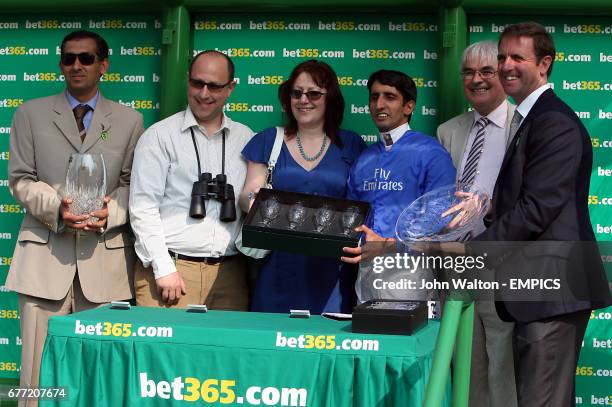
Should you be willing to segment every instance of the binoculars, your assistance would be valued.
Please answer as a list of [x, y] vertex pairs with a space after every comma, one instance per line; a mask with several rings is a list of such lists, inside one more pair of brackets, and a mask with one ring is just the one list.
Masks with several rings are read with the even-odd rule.
[[205, 201], [209, 199], [214, 199], [221, 202], [221, 207], [219, 219], [223, 222], [231, 222], [236, 220], [235, 198], [233, 186], [227, 183], [227, 178], [225, 174], [218, 174], [213, 181], [211, 173], [201, 173], [197, 182], [193, 183], [189, 216], [196, 219], [201, 219], [206, 216]]

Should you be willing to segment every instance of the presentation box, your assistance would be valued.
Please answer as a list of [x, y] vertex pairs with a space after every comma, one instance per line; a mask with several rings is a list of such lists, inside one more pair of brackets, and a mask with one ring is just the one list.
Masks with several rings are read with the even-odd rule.
[[243, 246], [292, 252], [321, 257], [340, 258], [343, 254], [342, 247], [356, 247], [361, 234], [354, 231], [355, 227], [364, 223], [370, 211], [370, 204], [365, 202], [268, 189], [261, 189], [246, 218], [243, 227]]
[[428, 320], [428, 310], [426, 301], [416, 301], [388, 300], [382, 299], [380, 300], [371, 300], [354, 307], [352, 315], [352, 332], [359, 333], [371, 333], [401, 335], [412, 335], [427, 324]]

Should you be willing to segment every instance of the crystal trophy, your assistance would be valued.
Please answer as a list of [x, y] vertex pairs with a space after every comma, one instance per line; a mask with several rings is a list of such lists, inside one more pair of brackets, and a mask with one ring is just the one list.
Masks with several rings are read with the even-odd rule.
[[400, 241], [406, 245], [416, 242], [423, 241], [449, 242], [462, 240], [485, 215], [490, 207], [489, 196], [477, 186], [471, 185], [458, 184], [441, 187], [433, 190], [423, 195], [414, 201], [400, 214], [396, 224], [396, 235]]
[[[64, 196], [73, 199], [68, 210], [75, 215], [82, 215], [99, 210], [103, 207], [104, 199], [106, 192], [106, 172], [104, 160], [102, 154], [84, 154], [76, 153], [71, 155], [66, 176]], [[87, 222], [95, 222], [99, 219], [91, 217]]]

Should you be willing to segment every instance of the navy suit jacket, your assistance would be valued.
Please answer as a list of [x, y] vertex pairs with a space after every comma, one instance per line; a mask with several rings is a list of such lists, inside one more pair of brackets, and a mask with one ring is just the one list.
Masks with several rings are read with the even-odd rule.
[[593, 157], [590, 138], [585, 128], [570, 107], [562, 101], [549, 89], [540, 96], [517, 131], [506, 152], [494, 190], [491, 210], [484, 222], [489, 228], [473, 240], [493, 242], [528, 242], [551, 243], [538, 246], [525, 244], [518, 255], [506, 262], [506, 271], [510, 275], [520, 269], [525, 270], [521, 265], [526, 263], [531, 271], [551, 272], [567, 277], [563, 283], [581, 292], [575, 296], [562, 296], [556, 301], [543, 301], [536, 303], [513, 301], [508, 297], [497, 303], [499, 314], [505, 319], [528, 322], [577, 311], [602, 307], [611, 304], [610, 294], [599, 254], [597, 249], [588, 211], [588, 196]]

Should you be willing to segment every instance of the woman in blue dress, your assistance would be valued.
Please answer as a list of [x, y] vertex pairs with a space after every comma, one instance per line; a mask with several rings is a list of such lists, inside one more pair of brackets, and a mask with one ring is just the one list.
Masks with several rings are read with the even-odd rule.
[[[284, 141], [272, 177], [273, 188], [281, 190], [343, 198], [346, 194], [346, 183], [350, 167], [366, 146], [359, 134], [339, 128], [343, 118], [345, 102], [339, 87], [336, 74], [328, 64], [315, 60], [308, 60], [296, 66], [287, 81], [280, 85], [278, 95], [285, 114]], [[251, 310], [262, 312], [287, 312], [291, 309], [309, 309], [314, 315], [323, 312], [350, 312], [355, 299], [353, 286], [356, 272], [341, 264], [340, 260], [275, 251], [265, 258], [259, 274], [252, 301]], [[266, 183], [267, 165], [276, 135], [276, 128], [269, 128], [254, 136], [241, 152], [248, 162], [247, 178], [240, 199], [240, 205], [245, 212], [250, 208], [255, 193]]]

